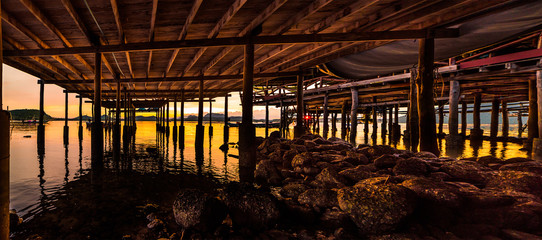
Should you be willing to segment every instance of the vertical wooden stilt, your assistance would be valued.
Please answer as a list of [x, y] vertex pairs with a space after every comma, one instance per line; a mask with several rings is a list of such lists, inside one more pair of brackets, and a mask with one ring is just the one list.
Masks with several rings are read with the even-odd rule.
[[363, 111], [365, 112], [364, 115], [364, 135], [368, 135], [369, 131], [369, 124], [370, 116], [369, 111], [370, 110], [366, 109]]
[[377, 109], [376, 107], [372, 107], [372, 114], [373, 126], [371, 138], [374, 140], [372, 141], [376, 141], [378, 128], [378, 116]]
[[518, 110], [517, 116], [518, 128], [518, 138], [522, 138], [523, 128], [523, 123], [522, 114], [523, 114], [521, 110]]
[[388, 134], [390, 143], [391, 143], [393, 135], [393, 106], [389, 108], [388, 115]]
[[434, 39], [432, 38], [420, 39], [418, 71], [418, 76], [416, 80], [417, 86], [417, 95], [419, 123], [420, 150], [431, 152], [438, 156], [440, 153], [437, 143], [435, 114], [434, 109], [433, 89], [434, 81], [433, 71], [434, 65]]
[[303, 91], [303, 76], [298, 74], [297, 79], [297, 86], [296, 90], [297, 90], [296, 94], [297, 100], [297, 108], [296, 125], [294, 128], [294, 137], [297, 137], [296, 138], [301, 136], [305, 133], [305, 129], [303, 125], [304, 115]]
[[120, 78], [117, 77], [116, 102], [116, 114], [114, 127], [113, 132], [113, 148], [114, 146], [113, 153], [113, 157], [114, 161], [120, 161], [121, 149], [121, 135], [120, 128], [121, 122], [120, 124], [121, 106], [121, 85]]
[[443, 131], [444, 117], [444, 105], [441, 100], [439, 103], [438, 101], [438, 113], [439, 117], [438, 128], [438, 136], [440, 136], [444, 135]]
[[[204, 157], [198, 155], [203, 154], [204, 131], [203, 118], [203, 92], [204, 86], [203, 75], [202, 75], [199, 81], [199, 89], [198, 110], [198, 122], [196, 128], [196, 136], [195, 143], [197, 159]], [[201, 149], [201, 151], [198, 150]]]
[[[536, 93], [532, 94], [537, 96], [537, 104], [536, 108], [537, 115], [537, 119], [536, 123], [538, 128], [538, 135], [534, 137], [532, 150], [533, 158], [538, 160], [542, 160], [542, 125], [542, 70], [536, 70]], [[542, 33], [538, 40], [538, 49], [542, 49]], [[542, 64], [542, 60], [539, 60], [539, 64]], [[530, 127], [532, 125], [529, 125], [529, 129]]]
[[185, 133], [184, 118], [184, 111], [185, 99], [184, 90], [185, 89], [181, 90], [181, 107], [180, 118], [179, 137], [179, 146], [181, 149], [184, 148]]
[[177, 96], [175, 96], [174, 99], [173, 108], [174, 106], [173, 113], [174, 111], [173, 126], [173, 132], [172, 130], [173, 135], [172, 138], [174, 143], [174, 147], [178, 139], [178, 134], [177, 117]]
[[65, 94], [65, 111], [64, 124], [65, 122], [63, 133], [64, 145], [68, 145], [69, 143], [69, 134], [68, 117], [68, 91], [66, 90], [64, 90]]
[[228, 143], [229, 139], [229, 125], [228, 108], [228, 95], [225, 96], [224, 105], [224, 133], [223, 135], [224, 139], [224, 143]]
[[[381, 131], [381, 138], [384, 140], [387, 134], [387, 111], [386, 107], [383, 107], [382, 110], [382, 114]], [[382, 143], [385, 144], [385, 141]]]
[[[9, 228], [10, 222], [9, 206], [10, 198], [10, 115], [8, 111], [3, 110], [3, 72], [2, 68], [3, 62], [3, 50], [2, 41], [0, 41], [0, 239], [5, 240], [9, 239], [10, 232]], [[2, 28], [0, 23], [0, 39], [2, 35]], [[0, 5], [1, 7], [1, 0]]]
[[[254, 143], [255, 141], [255, 128], [253, 124], [253, 88], [254, 58], [254, 45], [250, 43], [245, 45], [244, 58], [243, 85], [242, 108], [242, 122], [239, 127], [239, 157], [240, 177], [241, 181], [252, 181], [256, 162], [256, 147]], [[301, 99], [302, 97], [302, 88], [300, 88], [298, 83], [298, 95], [301, 91]], [[302, 116], [302, 113], [297, 117]], [[299, 127], [303, 127], [300, 124]]]
[[[393, 133], [393, 137], [394, 141], [398, 141], [400, 139], [401, 133], [401, 127], [399, 123], [399, 104], [396, 104], [395, 107], [394, 118]], [[407, 118], [407, 122], [409, 121]]]
[[[265, 103], [265, 137], [266, 139], [269, 135], [269, 103], [267, 100]], [[269, 91], [265, 90], [265, 96], [268, 96], [268, 92]]]
[[502, 117], [503, 121], [502, 126], [502, 134], [504, 138], [507, 138], [509, 135], [509, 119], [507, 105], [507, 103], [504, 99], [502, 102]]
[[79, 112], [78, 133], [79, 140], [82, 140], [83, 138], [83, 123], [82, 106], [83, 102], [82, 100], [82, 96], [80, 95], [78, 96], [79, 100], [79, 109], [78, 107]]
[[332, 113], [332, 122], [331, 127], [332, 137], [336, 137], [337, 129], [337, 125], [336, 127], [337, 121], [337, 114], [339, 113]]
[[103, 166], [103, 128], [101, 120], [101, 104], [102, 82], [102, 53], [95, 53], [95, 68], [94, 91], [94, 111], [92, 119], [93, 120], [92, 124], [91, 147], [91, 164], [93, 170], [100, 170]]
[[499, 110], [500, 100], [499, 102], [498, 98], [494, 98], [492, 102], [491, 118], [490, 129], [490, 136], [493, 140], [494, 139], [496, 138], [498, 134], [499, 118]]
[[461, 118], [461, 135], [463, 138], [466, 136], [467, 124], [468, 126], [467, 119], [467, 104], [464, 100], [462, 103]]
[[471, 129], [470, 134], [470, 138], [471, 142], [478, 142], [482, 140], [483, 135], [483, 131], [480, 127], [480, 115], [481, 99], [481, 95], [480, 93], [476, 93], [474, 97], [473, 116], [473, 129]]
[[446, 138], [447, 142], [446, 146], [450, 145], [454, 146], [460, 144], [461, 137], [458, 132], [458, 118], [459, 114], [458, 112], [458, 108], [460, 93], [460, 86], [457, 80], [450, 81], [449, 104], [449, 121], [448, 119], [449, 134]]
[[209, 135], [212, 136], [213, 136], [213, 132], [212, 119], [212, 100], [210, 97], [209, 106]]
[[341, 139], [345, 139], [347, 135], [347, 112], [347, 101], [343, 101], [341, 112]]
[[323, 135], [324, 139], [327, 139], [328, 137], [329, 125], [329, 118], [328, 99], [328, 92], [325, 92], [324, 98], [323, 113]]
[[356, 143], [357, 127], [357, 121], [358, 121], [357, 117], [358, 113], [359, 93], [357, 88], [352, 88], [351, 91], [352, 102], [351, 107], [351, 125], [350, 138], [350, 142], [354, 144]]
[[408, 111], [409, 119], [409, 123], [408, 121], [410, 131], [409, 132], [409, 141], [411, 150], [415, 152], [418, 150], [419, 136], [418, 104], [417, 97], [417, 89], [416, 85], [417, 71], [415, 68], [411, 69], [410, 88], [409, 101], [410, 99], [409, 106], [409, 113]]
[[170, 111], [170, 107], [169, 98], [165, 107], [166, 108], [165, 111], [166, 130], [166, 134], [168, 135], [170, 131], [169, 121]]

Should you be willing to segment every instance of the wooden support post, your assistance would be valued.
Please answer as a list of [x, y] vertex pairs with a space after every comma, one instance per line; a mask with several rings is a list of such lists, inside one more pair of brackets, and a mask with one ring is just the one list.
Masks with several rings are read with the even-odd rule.
[[332, 116], [332, 123], [331, 130], [332, 134], [330, 134], [334, 137], [336, 137], [337, 129], [337, 125], [336, 127], [337, 121], [337, 117], [338, 113], [333, 113]]
[[522, 138], [523, 128], [523, 123], [522, 114], [523, 114], [521, 110], [518, 110], [517, 116], [518, 128], [518, 138]]
[[[170, 116], [169, 112], [170, 114], [169, 99], [166, 104], [166, 110], [164, 116], [165, 114], [166, 128], [166, 135], [169, 135], [170, 129], [169, 120]], [[134, 117], [135, 119], [135, 116]]]
[[[265, 104], [265, 137], [266, 139], [269, 135], [269, 101], [266, 101]], [[268, 96], [268, 92], [269, 91], [265, 90], [265, 96]]]
[[37, 128], [37, 141], [38, 149], [43, 149], [44, 145], [44, 139], [45, 141], [44, 134], [45, 129], [44, 122], [44, 85], [45, 85], [43, 80], [38, 80], [38, 84], [40, 85], [40, 93], [39, 114], [39, 124]]
[[347, 135], [347, 101], [343, 101], [341, 112], [341, 139], [345, 139]]
[[372, 107], [372, 113], [373, 127], [372, 132], [371, 139], [373, 139], [373, 141], [376, 141], [378, 128], [378, 117], [377, 110], [376, 106], [374, 107]]
[[391, 143], [393, 135], [393, 106], [389, 108], [388, 113], [388, 134], [390, 142]]
[[329, 118], [328, 99], [328, 92], [325, 92], [324, 98], [323, 111], [323, 138], [326, 139], [328, 138], [329, 126]]
[[418, 148], [419, 138], [419, 127], [418, 108], [417, 93], [418, 91], [416, 86], [417, 70], [413, 68], [410, 73], [411, 73], [410, 82], [410, 89], [409, 100], [410, 98], [409, 107], [409, 113], [408, 111], [409, 119], [409, 139], [410, 146], [412, 151], [417, 152]]
[[[204, 84], [203, 77], [201, 77], [199, 83], [199, 89], [198, 110], [198, 123], [196, 127], [196, 131], [195, 144], [197, 159], [201, 157], [201, 158], [204, 156], [199, 156], [198, 152], [199, 153], [203, 154], [204, 133], [203, 118], [203, 94]], [[201, 149], [201, 151], [198, 150]]]
[[351, 95], [352, 99], [351, 110], [351, 121], [350, 142], [354, 144], [354, 146], [356, 142], [357, 128], [357, 123], [358, 119], [357, 117], [358, 113], [359, 97], [359, 93], [357, 88], [351, 88]]
[[94, 90], [94, 111], [92, 119], [93, 120], [92, 124], [91, 147], [91, 164], [93, 170], [100, 170], [103, 166], [103, 128], [101, 120], [101, 103], [102, 81], [102, 53], [95, 53], [95, 67]]
[[224, 140], [224, 143], [228, 143], [229, 141], [229, 125], [228, 108], [228, 95], [225, 96], [224, 105], [224, 132], [223, 136]]
[[176, 143], [178, 139], [177, 138], [178, 134], [177, 117], [177, 96], [174, 97], [174, 102], [173, 104], [174, 108], [173, 113], [174, 111], [173, 126], [174, 124], [172, 134], [173, 132], [173, 134], [172, 138], [174, 143]]
[[464, 139], [466, 136], [466, 132], [468, 123], [467, 120], [467, 111], [468, 111], [467, 107], [467, 103], [464, 101], [462, 102], [461, 119], [461, 135]]
[[474, 97], [473, 116], [473, 129], [471, 129], [470, 133], [470, 137], [471, 143], [474, 142], [479, 142], [482, 140], [483, 134], [483, 130], [479, 127], [481, 126], [480, 121], [480, 115], [481, 99], [481, 95], [480, 93], [476, 93]]
[[382, 114], [381, 131], [381, 137], [383, 141], [382, 144], [386, 144], [385, 141], [387, 133], [387, 109], [384, 105], [384, 107], [382, 107]]
[[64, 126], [63, 133], [64, 145], [68, 145], [69, 143], [69, 134], [68, 117], [68, 96], [69, 98], [68, 92], [69, 91], [65, 90], [65, 116], [64, 121], [65, 125]]
[[458, 118], [459, 114], [458, 109], [460, 94], [460, 86], [458, 81], [452, 80], [450, 81], [449, 102], [449, 121], [448, 119], [449, 134], [446, 138], [446, 145], [455, 146], [460, 145], [462, 138], [458, 132]]
[[536, 79], [532, 80], [529, 80], [528, 84], [529, 86], [529, 90], [528, 94], [529, 96], [529, 107], [527, 128], [528, 132], [528, 138], [525, 148], [532, 149], [532, 144], [534, 139], [539, 137], [538, 118], [538, 112], [537, 89], [537, 83]]
[[79, 140], [82, 140], [83, 138], [83, 119], [82, 110], [83, 100], [82, 102], [83, 97], [81, 96], [79, 96], [79, 111], [78, 134]]
[[[542, 102], [542, 70], [536, 70], [536, 86], [537, 92], [536, 90], [537, 100], [537, 115], [538, 135], [533, 140], [533, 145], [532, 150], [533, 158], [537, 160], [541, 160], [542, 158]], [[538, 49], [542, 49], [542, 33], [538, 40]], [[539, 60], [539, 64], [542, 64], [542, 60]]]
[[495, 97], [492, 101], [491, 117], [490, 130], [490, 138], [494, 139], [496, 138], [498, 134], [499, 118], [499, 107], [500, 103], [499, 99]]
[[[254, 81], [253, 83], [254, 69], [254, 46], [251, 41], [250, 43], [245, 45], [244, 52], [243, 90], [242, 103], [242, 122], [239, 127], [239, 157], [240, 179], [242, 181], [252, 181], [256, 162], [256, 145], [254, 144], [255, 140], [255, 128], [253, 124], [253, 89]], [[298, 92], [302, 100], [302, 89], [298, 86]], [[298, 76], [298, 84], [301, 78], [303, 77]], [[303, 115], [302, 112], [298, 117]], [[298, 126], [302, 129], [302, 125]]]
[[364, 135], [366, 135], [367, 136], [369, 132], [369, 124], [370, 116], [369, 111], [366, 107], [366, 109], [364, 109]]
[[441, 100], [440, 102], [439, 100], [438, 105], [438, 113], [439, 117], [438, 130], [438, 136], [440, 136], [444, 135], [443, 131], [444, 117], [444, 105]]
[[[399, 104], [396, 104], [395, 107], [394, 119], [393, 132], [393, 140], [396, 142], [400, 139], [401, 135], [401, 127], [399, 123]], [[408, 119], [407, 117], [407, 121], [408, 123]]]
[[304, 113], [303, 92], [303, 76], [298, 74], [297, 79], [297, 91], [296, 95], [297, 99], [297, 110], [296, 125], [294, 128], [294, 137], [297, 137], [296, 138], [301, 136], [305, 134], [305, 129], [303, 125]]
[[121, 112], [121, 85], [120, 78], [117, 77], [116, 107], [116, 111], [115, 122], [113, 132], [113, 158], [116, 162], [120, 161], [121, 151], [121, 133], [120, 128], [121, 122], [120, 118]]
[[503, 121], [502, 126], [502, 135], [504, 138], [508, 138], [509, 134], [509, 119], [507, 105], [507, 103], [504, 99], [502, 102], [502, 117]]
[[[10, 236], [10, 216], [9, 212], [10, 194], [10, 115], [8, 111], [3, 110], [3, 77], [2, 73], [3, 57], [3, 50], [2, 41], [0, 41], [0, 239], [4, 240], [8, 240]], [[0, 39], [2, 35], [2, 28], [0, 23]], [[1, 7], [1, 0], [0, 5]]]
[[184, 118], [184, 114], [185, 98], [185, 94], [184, 90], [185, 89], [181, 90], [181, 108], [180, 117], [179, 136], [179, 146], [181, 149], [184, 148], [185, 133]]
[[436, 127], [433, 93], [434, 78], [433, 74], [434, 62], [434, 38], [427, 38], [419, 40], [419, 51], [418, 74], [416, 81], [417, 87], [417, 95], [419, 123], [420, 149], [422, 151], [426, 151], [431, 152], [438, 156], [441, 155], [437, 144]]
[[211, 100], [213, 99], [208, 99], [210, 100], [209, 103], [209, 136], [213, 136], [213, 132], [212, 119], [212, 102]]

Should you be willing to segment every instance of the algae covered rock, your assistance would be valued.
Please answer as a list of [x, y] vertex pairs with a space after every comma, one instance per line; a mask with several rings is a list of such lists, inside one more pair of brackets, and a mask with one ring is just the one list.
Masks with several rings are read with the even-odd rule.
[[398, 161], [403, 159], [391, 154], [383, 154], [374, 160], [374, 162], [375, 166], [381, 169], [386, 168], [391, 168], [395, 166]]
[[314, 208], [330, 208], [338, 205], [337, 200], [337, 192], [333, 190], [327, 189], [310, 189], [299, 195], [298, 199], [299, 203], [308, 205]]
[[263, 183], [268, 183], [272, 185], [276, 185], [280, 183], [282, 179], [280, 173], [273, 162], [274, 161], [268, 160], [263, 160], [258, 163], [254, 172], [254, 176], [256, 181]]
[[424, 160], [420, 159], [421, 158], [411, 157], [413, 158], [404, 159], [400, 159], [396, 164], [393, 169], [393, 172], [397, 175], [410, 175], [421, 176], [425, 175], [428, 171], [427, 165]]
[[345, 186], [346, 180], [334, 170], [331, 168], [325, 168], [315, 177], [316, 181], [324, 188], [340, 188]]
[[527, 193], [533, 194], [538, 196], [542, 196], [542, 176], [529, 172], [512, 171], [507, 170], [503, 171], [498, 171], [498, 173], [490, 179], [487, 185], [487, 188], [491, 188], [503, 190], [510, 190]]
[[213, 230], [220, 225], [223, 220], [226, 216], [226, 209], [222, 202], [206, 193], [198, 189], [183, 189], [177, 196], [173, 206], [173, 210], [175, 221], [182, 227], [186, 229], [194, 228], [203, 231]]
[[443, 182], [436, 181], [425, 178], [413, 178], [405, 181], [399, 184], [411, 190], [417, 194], [419, 198], [427, 200], [434, 203], [440, 204], [451, 207], [458, 207], [461, 203], [461, 198], [458, 194], [459, 191]]
[[376, 233], [380, 233], [391, 230], [398, 226], [401, 222], [413, 212], [416, 204], [415, 195], [412, 191], [402, 186], [393, 184], [371, 185], [358, 185], [354, 187], [346, 187], [338, 191], [338, 202], [341, 210], [348, 214], [362, 233], [367, 234]]

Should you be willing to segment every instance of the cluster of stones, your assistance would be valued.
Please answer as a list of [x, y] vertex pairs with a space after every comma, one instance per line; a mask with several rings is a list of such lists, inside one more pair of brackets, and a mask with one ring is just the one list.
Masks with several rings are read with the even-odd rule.
[[196, 229], [203, 232], [218, 231], [225, 222], [230, 222], [231, 228], [221, 232], [230, 234], [245, 230], [263, 239], [348, 239], [364, 237], [372, 239], [537, 239], [542, 233], [542, 164], [525, 158], [498, 159], [490, 156], [466, 159], [440, 158], [431, 153], [400, 150], [387, 146], [372, 146], [362, 145], [355, 147], [343, 140], [336, 138], [324, 139], [316, 135], [308, 135], [292, 140], [281, 139], [274, 133], [258, 146], [258, 163], [254, 172], [255, 180], [262, 186], [257, 189], [249, 185], [233, 184], [215, 194], [205, 193], [199, 190], [185, 190], [180, 193], [173, 207], [177, 223], [187, 229]]

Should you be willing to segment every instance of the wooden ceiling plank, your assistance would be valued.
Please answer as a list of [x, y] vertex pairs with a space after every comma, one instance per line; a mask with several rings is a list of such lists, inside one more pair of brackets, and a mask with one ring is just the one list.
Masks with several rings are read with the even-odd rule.
[[[195, 0], [182, 28], [177, 40], [184, 40], [187, 34], [189, 26], [193, 21], [196, 16], [199, 9], [203, 1], [204, 0]], [[164, 77], [166, 77], [170, 70], [175, 60], [179, 53], [180, 49], [175, 49], [170, 58], [169, 59], [168, 64], [164, 73]]]
[[[248, 0], [236, 0], [229, 8], [226, 12], [217, 23], [208, 35], [207, 38], [211, 39], [216, 37], [219, 33], [223, 26], [227, 24], [233, 17], [243, 6], [247, 1]], [[205, 46], [204, 48], [200, 48], [185, 68], [179, 75], [180, 76], [181, 76], [187, 73], [195, 64], [201, 57], [205, 52], [207, 49]]]
[[[150, 26], [149, 32], [149, 36], [148, 40], [149, 42], [153, 42], [154, 40], [154, 36], [155, 32], [154, 32], [157, 14], [158, 2], [158, 0], [153, 0], [151, 15]], [[146, 76], [149, 77], [152, 61], [152, 51], [153, 50], [149, 51], [148, 59], [147, 63]]]
[[[250, 24], [249, 24], [239, 33], [236, 35], [239, 37], [247, 36], [252, 31], [266, 20], [276, 11], [284, 4], [288, 1], [286, 0], [274, 0], [270, 5], [261, 12], [258, 16], [254, 18]], [[227, 47], [220, 52], [203, 68], [202, 72], [205, 73], [213, 67], [228, 54], [235, 48], [233, 47]]]

